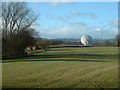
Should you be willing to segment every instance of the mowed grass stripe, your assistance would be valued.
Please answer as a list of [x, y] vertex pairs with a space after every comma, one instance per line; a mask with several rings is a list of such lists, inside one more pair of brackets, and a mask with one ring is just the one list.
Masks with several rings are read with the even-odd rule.
[[[28, 81], [26, 80], [27, 79], [26, 77], [30, 78], [30, 79], [33, 78], [33, 82], [34, 82], [34, 78], [33, 77], [34, 75], [29, 77], [27, 76], [25, 77], [26, 79], [23, 78], [24, 81], [23, 82]], [[50, 75], [50, 72], [47, 72], [49, 76], [53, 76], [54, 73], [52, 71]], [[83, 71], [82, 72], [85, 71], [87, 69], [88, 70], [90, 67], [87, 68], [83, 68]], [[93, 65], [94, 67], [90, 69], [93, 70], [93, 68], [96, 69], [95, 65]], [[71, 68], [69, 68], [72, 73], [73, 71], [71, 71]], [[75, 75], [72, 75], [72, 76], [77, 77]], [[63, 67], [64, 70], [67, 70]], [[78, 69], [78, 71], [81, 71], [79, 70], [80, 67]], [[73, 68], [73, 70], [77, 67]], [[57, 69], [59, 74], [59, 70]], [[70, 73], [65, 75], [69, 75]], [[41, 74], [43, 77], [44, 75]], [[44, 83], [46, 83], [47, 84], [44, 80]], [[57, 72], [53, 70], [54, 72]], [[61, 72], [62, 70], [60, 70]], [[86, 72], [88, 72], [87, 70]], [[36, 77], [38, 79], [38, 77]], [[48, 77], [48, 76], [45, 76]], [[68, 76], [65, 76], [68, 77]], [[32, 77], [30, 78], [30, 77]], [[23, 83], [21, 82], [21, 83]], [[97, 65], [96, 65], [97, 66]], [[74, 66], [73, 66], [74, 67]], [[83, 66], [82, 66], [83, 67]], [[57, 68], [58, 68], [58, 67]], [[98, 67], [99, 68], [99, 67]], [[84, 69], [85, 69], [85, 70]], [[77, 71], [77, 70], [76, 70]], [[46, 73], [45, 73], [46, 74]], [[61, 75], [60, 75], [61, 76]], [[42, 78], [42, 77], [41, 77]], [[55, 78], [55, 77], [54, 77]], [[49, 78], [50, 79], [50, 78]], [[68, 79], [69, 79], [69, 78]], [[19, 80], [18, 80], [19, 81]], [[53, 80], [54, 81], [54, 80]], [[48, 84], [49, 84], [49, 83]]]
[[[90, 48], [52, 48], [48, 50], [51, 50], [46, 52], [40, 53], [36, 53], [37, 56], [31, 57], [22, 58], [18, 59], [14, 59], [8, 60], [10, 62], [3, 63], [3, 87], [16, 87], [42, 88], [47, 88], [45, 87], [52, 88], [60, 88], [65, 87], [70, 88], [74, 87], [75, 88], [79, 87], [80, 88], [84, 87], [85, 88], [89, 87], [92, 88], [104, 88], [109, 87], [113, 88], [118, 87], [117, 84], [118, 86], [117, 80], [118, 82], [118, 75], [117, 52], [117, 48], [113, 47], [115, 48], [109, 47], [110, 48], [98, 47], [94, 47]], [[60, 52], [58, 52], [54, 53], [54, 50], [71, 51], [66, 53]], [[99, 52], [99, 54], [100, 55], [90, 54], [91, 51], [93, 54], [94, 52]], [[107, 54], [111, 52], [116, 54], [108, 55]], [[100, 54], [100, 53], [107, 53], [103, 55]], [[18, 62], [13, 62], [16, 60]], [[89, 53], [88, 56], [87, 53], [88, 53]]]
[[[76, 87], [80, 87], [85, 88], [86, 86], [86, 84], [89, 82], [89, 84], [89, 85], [87, 85], [88, 86], [90, 86], [89, 88], [92, 88], [93, 87], [93, 83], [95, 82], [92, 81], [91, 83], [90, 81], [93, 80], [95, 80], [94, 76], [95, 77], [99, 77], [102, 73], [101, 72], [104, 72], [106, 75], [106, 71], [112, 70], [110, 69], [112, 68], [106, 69], [104, 68], [103, 70], [99, 71], [99, 69], [98, 68], [92, 69], [91, 70], [86, 72], [85, 72], [81, 74], [82, 73], [79, 74], [77, 73], [73, 75], [72, 76], [75, 76], [71, 78], [71, 75], [70, 76], [66, 76], [63, 81], [62, 80], [60, 84], [59, 82], [57, 83], [53, 83], [53, 86], [59, 87], [57, 86], [61, 87], [59, 86], [64, 87], [71, 87], [75, 88]], [[50, 86], [52, 85], [48, 86], [48, 87], [52, 87]], [[82, 83], [81, 82], [83, 82], [83, 86]], [[91, 84], [91, 85], [90, 84], [90, 82]]]

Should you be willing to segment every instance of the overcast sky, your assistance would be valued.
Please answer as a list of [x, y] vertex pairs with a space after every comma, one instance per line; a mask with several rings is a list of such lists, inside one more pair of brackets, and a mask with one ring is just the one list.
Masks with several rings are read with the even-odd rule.
[[37, 14], [39, 15], [38, 25], [35, 26], [35, 27], [40, 33], [40, 37], [45, 38], [53, 39], [54, 38], [79, 38], [83, 35], [89, 35], [94, 38], [103, 38], [107, 39], [110, 38], [114, 38], [115, 36], [118, 32], [118, 3], [116, 2], [65, 2], [42, 2], [28, 2], [28, 6]]

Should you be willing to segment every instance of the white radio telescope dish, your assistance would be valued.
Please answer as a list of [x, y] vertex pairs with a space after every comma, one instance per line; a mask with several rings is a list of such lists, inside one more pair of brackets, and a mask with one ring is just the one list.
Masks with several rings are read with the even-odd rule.
[[92, 43], [92, 39], [89, 35], [85, 35], [81, 37], [81, 43], [86, 46], [93, 44]]

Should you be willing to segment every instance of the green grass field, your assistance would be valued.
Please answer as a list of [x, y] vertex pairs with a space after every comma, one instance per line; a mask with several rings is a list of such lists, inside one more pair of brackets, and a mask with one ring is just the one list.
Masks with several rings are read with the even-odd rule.
[[2, 63], [3, 69], [3, 77], [2, 84], [3, 82], [3, 87], [7, 87], [12, 88], [12, 87], [17, 88], [117, 88], [118, 86], [118, 57], [117, 59], [118, 52], [118, 48], [116, 47], [73, 47], [69, 48], [65, 47], [67, 48], [51, 48], [47, 50], [49, 51], [34, 54], [34, 56], [21, 58], [8, 60], [3, 60], [3, 65]]

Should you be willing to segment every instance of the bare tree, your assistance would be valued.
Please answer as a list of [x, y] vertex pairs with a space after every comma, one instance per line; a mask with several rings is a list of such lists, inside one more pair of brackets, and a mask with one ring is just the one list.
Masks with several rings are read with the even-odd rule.
[[1, 6], [1, 10], [2, 26], [1, 30], [2, 32], [2, 39], [3, 45], [2, 43], [3, 53], [5, 56], [16, 55], [20, 55], [24, 53], [24, 49], [28, 46], [34, 43], [33, 39], [34, 41], [35, 30], [30, 28], [35, 22], [37, 20], [38, 16], [34, 15], [34, 14], [30, 8], [28, 8], [26, 3], [20, 2], [3, 2]]
[[31, 9], [27, 8], [26, 3], [15, 2], [11, 2], [9, 3], [2, 3], [2, 23], [3, 27], [2, 30], [5, 35], [12, 34], [19, 33], [20, 30], [23, 30], [30, 27], [36, 20], [37, 18], [38, 17], [34, 15]]

